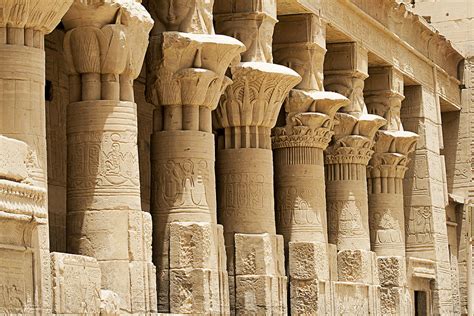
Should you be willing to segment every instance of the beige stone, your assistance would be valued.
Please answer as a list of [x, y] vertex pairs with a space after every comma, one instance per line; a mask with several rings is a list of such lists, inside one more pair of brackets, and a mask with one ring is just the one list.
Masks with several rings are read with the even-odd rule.
[[471, 315], [474, 310], [472, 223], [472, 137], [473, 65], [469, 24], [471, 12], [465, 1], [399, 0], [0, 0], [0, 314], [191, 315]]
[[152, 182], [151, 210], [154, 226], [154, 260], [158, 267], [158, 312], [226, 314], [230, 312], [226, 292], [222, 288], [227, 286], [226, 266], [223, 262], [223, 232], [217, 225], [214, 161], [214, 142], [211, 113], [216, 107], [222, 93], [230, 82], [225, 73], [228, 67], [244, 49], [243, 43], [230, 37], [214, 34], [212, 22], [212, 1], [189, 1], [186, 5], [172, 1], [150, 1], [149, 8], [156, 23], [152, 31], [147, 62], [147, 99], [155, 105], [151, 160]]
[[51, 256], [53, 299], [53, 313], [62, 314], [97, 314], [100, 312], [101, 302], [100, 294], [101, 284], [101, 271], [96, 259], [90, 257], [59, 253], [52, 253]]

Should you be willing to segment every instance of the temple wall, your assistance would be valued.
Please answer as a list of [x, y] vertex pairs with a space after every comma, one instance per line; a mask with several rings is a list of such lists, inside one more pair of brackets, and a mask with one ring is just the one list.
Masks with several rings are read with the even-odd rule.
[[[58, 0], [55, 7], [47, 0], [43, 6], [17, 0], [5, 0], [0, 7], [6, 18], [0, 21], [0, 190], [0, 302], [0, 314], [72, 314], [335, 315], [474, 315], [473, 205], [474, 191], [474, 67], [471, 25], [474, 8], [463, 2], [439, 2], [421, 1], [375, 0], [216, 0], [212, 1], [144, 0], [98, 1]], [[415, 14], [430, 17], [431, 24]]]

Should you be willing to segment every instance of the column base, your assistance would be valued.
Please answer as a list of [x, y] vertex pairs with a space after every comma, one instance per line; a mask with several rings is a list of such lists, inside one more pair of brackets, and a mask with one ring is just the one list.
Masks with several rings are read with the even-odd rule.
[[329, 281], [329, 272], [328, 245], [320, 242], [289, 242], [288, 256], [289, 264], [289, 269], [288, 274], [290, 278], [290, 300], [291, 314], [297, 315], [306, 314], [304, 315], [325, 314], [326, 306], [326, 301], [325, 295], [328, 284], [324, 281]]
[[284, 245], [283, 236], [265, 233], [263, 234], [235, 234], [234, 238], [235, 248], [235, 258], [234, 275], [230, 275], [230, 283], [231, 309], [236, 314], [281, 315], [287, 315], [287, 277], [285, 276], [284, 259]]
[[169, 267], [164, 267], [158, 272], [159, 294], [159, 303], [158, 310], [165, 313], [180, 314], [223, 315], [230, 315], [230, 309], [228, 297], [228, 277], [226, 269], [226, 260], [222, 226], [204, 222], [173, 222], [168, 225], [169, 230]]
[[377, 266], [380, 283], [379, 296], [381, 315], [409, 315], [411, 311], [410, 293], [407, 287], [407, 282], [406, 261], [405, 257], [399, 256], [377, 256]]

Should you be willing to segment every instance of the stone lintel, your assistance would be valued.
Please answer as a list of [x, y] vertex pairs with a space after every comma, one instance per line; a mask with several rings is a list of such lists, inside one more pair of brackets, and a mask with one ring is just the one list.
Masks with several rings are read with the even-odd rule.
[[337, 257], [338, 281], [345, 282], [353, 282], [367, 284], [372, 284], [377, 283], [376, 258], [375, 253], [367, 250], [358, 249], [356, 250], [342, 250], [338, 252]]
[[410, 257], [406, 260], [408, 261], [408, 276], [410, 277], [426, 279], [436, 279], [436, 265], [435, 261], [427, 259], [423, 259], [414, 257]]
[[214, 6], [214, 15], [226, 14], [249, 13], [263, 13], [268, 15], [276, 19], [277, 7], [276, 1], [258, 0], [216, 0]]

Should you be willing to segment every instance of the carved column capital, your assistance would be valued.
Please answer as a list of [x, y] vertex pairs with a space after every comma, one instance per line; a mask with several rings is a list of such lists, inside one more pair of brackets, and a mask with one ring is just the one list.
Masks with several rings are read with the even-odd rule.
[[373, 139], [378, 129], [386, 123], [385, 119], [375, 115], [365, 114], [358, 118], [349, 114], [341, 113], [337, 113], [336, 116], [338, 123], [335, 127], [335, 133], [333, 142], [326, 151], [325, 164], [351, 163], [367, 165], [373, 153], [372, 148], [374, 144]]
[[324, 69], [325, 73], [324, 84], [326, 90], [339, 93], [351, 100], [350, 105], [342, 108], [342, 112], [348, 113], [357, 116], [363, 115], [367, 111], [364, 100], [364, 81], [368, 76], [368, 51], [357, 43], [337, 43], [327, 45], [327, 52], [324, 64]]
[[364, 97], [367, 107], [369, 113], [378, 115], [383, 117], [387, 120], [387, 124], [381, 129], [392, 130], [403, 130], [403, 128], [400, 117], [400, 110], [404, 97], [403, 93], [404, 87], [403, 75], [399, 71], [392, 67], [371, 67], [369, 70], [369, 76], [365, 81]]
[[286, 125], [283, 127], [276, 127], [274, 130], [274, 135], [272, 139], [273, 149], [291, 147], [311, 147], [325, 149], [331, 140], [333, 134], [333, 119], [338, 109], [348, 103], [348, 99], [336, 93], [319, 91], [308, 91], [292, 89], [285, 103]]
[[166, 32], [161, 35], [160, 43], [152, 42], [148, 59], [153, 66], [148, 68], [149, 75], [147, 79], [149, 100], [154, 104], [163, 106], [184, 105], [193, 105], [204, 106], [212, 110], [216, 107], [219, 99], [224, 90], [231, 81], [225, 75], [227, 68], [245, 48], [242, 43], [233, 38], [220, 35], [211, 35], [171, 32]]
[[54, 1], [48, 0], [4, 0], [0, 6], [0, 27], [6, 27], [30, 29], [42, 32], [44, 34], [50, 33], [57, 25], [70, 6], [73, 0], [58, 0]]
[[368, 176], [374, 178], [394, 178], [403, 179], [406, 170], [407, 170], [406, 166], [408, 163], [408, 155], [415, 150], [418, 135], [414, 133], [402, 131], [378, 131], [375, 138], [374, 154], [370, 162]]
[[69, 71], [73, 73], [85, 73], [90, 72], [106, 74], [121, 74], [128, 73], [134, 80], [140, 72], [148, 43], [148, 35], [153, 25], [153, 21], [144, 7], [137, 0], [120, 1], [116, 0], [102, 1], [97, 0], [93, 1], [76, 0], [63, 18], [63, 23], [67, 31], [65, 38], [65, 55], [70, 67]]
[[213, 19], [213, 8], [214, 0], [190, 0], [183, 2], [184, 1], [168, 0], [150, 0], [147, 7], [155, 22], [155, 26], [152, 32], [152, 37], [166, 31], [172, 31], [199, 34], [214, 34]]
[[214, 15], [216, 20], [216, 32], [234, 37], [241, 41], [246, 47], [246, 51], [242, 53], [242, 60], [245, 62], [264, 62], [273, 63], [272, 48], [272, 40], [274, 28], [277, 21], [276, 16], [276, 2], [272, 1], [254, 0], [250, 1], [228, 0], [217, 0], [216, 2]]
[[225, 129], [225, 143], [226, 148], [243, 146], [249, 148], [265, 148], [270, 149], [269, 139], [270, 131], [275, 125], [281, 105], [289, 92], [301, 79], [299, 75], [289, 68], [278, 65], [266, 63], [243, 62], [231, 69], [233, 83], [226, 90], [214, 115], [214, 121], [217, 129]]
[[302, 81], [295, 87], [295, 89], [324, 91], [323, 80], [324, 80], [323, 71], [323, 67], [326, 50], [326, 25], [319, 16], [312, 14], [299, 14], [297, 15], [287, 15], [279, 17], [279, 21], [275, 27], [275, 31], [273, 45], [273, 51], [275, 62], [286, 66], [293, 69], [302, 77]]

